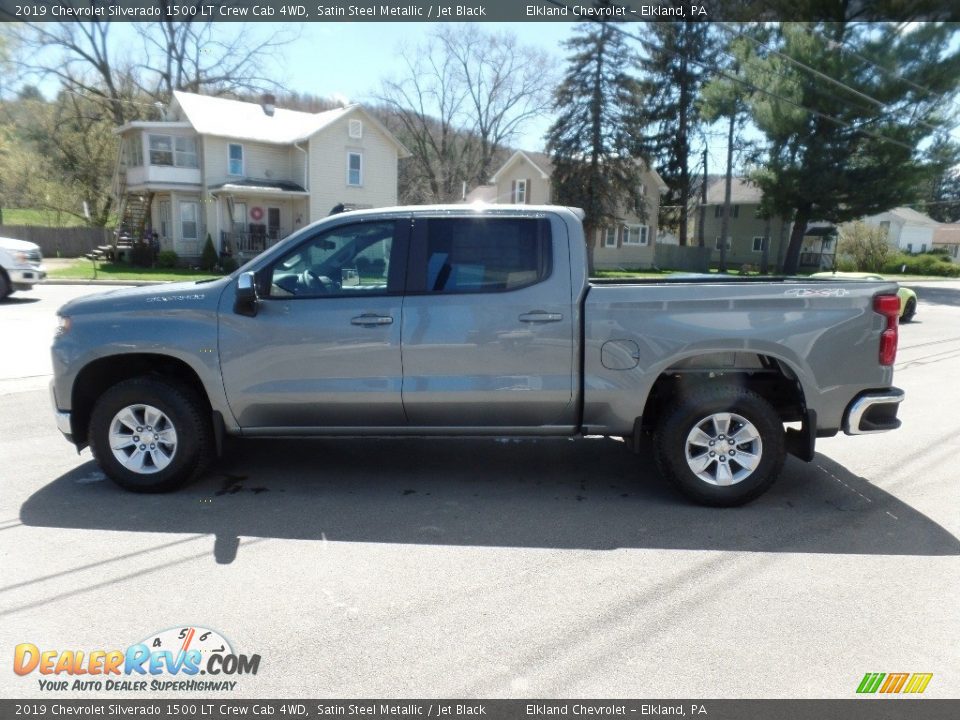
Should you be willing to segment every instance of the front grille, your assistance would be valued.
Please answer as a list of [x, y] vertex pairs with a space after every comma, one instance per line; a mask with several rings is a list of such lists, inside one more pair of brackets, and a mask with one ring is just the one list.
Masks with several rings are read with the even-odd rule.
[[26, 253], [28, 262], [35, 264], [40, 264], [42, 261], [42, 254], [40, 250], [33, 250]]

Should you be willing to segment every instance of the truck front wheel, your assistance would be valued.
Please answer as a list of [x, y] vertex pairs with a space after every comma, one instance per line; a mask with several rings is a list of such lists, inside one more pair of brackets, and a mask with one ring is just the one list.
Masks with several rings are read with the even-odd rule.
[[91, 416], [88, 441], [96, 459], [106, 475], [123, 488], [136, 492], [153, 493], [170, 491], [178, 488], [202, 472], [210, 459], [211, 431], [201, 409], [201, 404], [193, 392], [183, 385], [159, 379], [143, 377], [124, 381], [108, 389], [95, 404]]
[[658, 468], [688, 497], [698, 503], [713, 506], [737, 506], [751, 501], [767, 490], [778, 476], [784, 463], [785, 451], [783, 423], [774, 408], [763, 398], [750, 390], [730, 385], [705, 385], [682, 395], [660, 424], [655, 434], [654, 443]]

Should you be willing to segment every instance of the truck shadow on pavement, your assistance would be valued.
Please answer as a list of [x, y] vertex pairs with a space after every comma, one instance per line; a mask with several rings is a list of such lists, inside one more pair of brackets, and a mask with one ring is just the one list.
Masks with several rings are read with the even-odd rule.
[[342, 439], [303, 441], [264, 440], [230, 444], [224, 459], [196, 484], [166, 496], [126, 493], [104, 478], [93, 462], [85, 462], [32, 495], [21, 508], [21, 520], [26, 526], [215, 535], [214, 554], [218, 564], [231, 563], [236, 556], [240, 537], [442, 545], [587, 549], [641, 548], [806, 553], [913, 555], [960, 555], [960, 541], [944, 528], [890, 494], [820, 454], [809, 464], [789, 458], [782, 476], [768, 493], [743, 508], [715, 509], [691, 505], [656, 473], [647, 454], [635, 455], [615, 440], [545, 440], [517, 442], [491, 439]]

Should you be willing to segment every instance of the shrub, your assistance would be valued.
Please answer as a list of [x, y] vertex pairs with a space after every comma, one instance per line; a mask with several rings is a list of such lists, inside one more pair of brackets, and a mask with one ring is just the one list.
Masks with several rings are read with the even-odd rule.
[[842, 262], [851, 261], [858, 271], [869, 272], [880, 272], [891, 250], [891, 246], [887, 243], [887, 232], [880, 228], [870, 226], [860, 221], [843, 224], [840, 228], [837, 250], [838, 257]]
[[157, 267], [162, 268], [175, 268], [178, 263], [178, 257], [177, 253], [171, 250], [166, 250], [158, 253], [156, 260]]
[[211, 271], [215, 269], [218, 264], [219, 259], [210, 234], [208, 232], [202, 252], [200, 266], [204, 270]]
[[220, 263], [221, 270], [225, 273], [229, 274], [236, 270], [239, 266], [237, 261], [231, 257], [224, 257]]
[[910, 274], [949, 277], [960, 277], [960, 264], [941, 262], [941, 256], [929, 254], [910, 255], [903, 253], [896, 253], [887, 258], [882, 268], [883, 273], [892, 275], [901, 273]]

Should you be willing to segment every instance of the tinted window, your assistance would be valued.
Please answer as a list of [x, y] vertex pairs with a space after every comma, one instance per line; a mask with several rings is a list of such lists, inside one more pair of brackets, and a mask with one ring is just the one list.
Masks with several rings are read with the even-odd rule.
[[548, 220], [531, 218], [449, 218], [427, 220], [427, 242], [425, 288], [427, 292], [450, 293], [512, 290], [539, 282], [549, 276], [551, 265], [550, 226]]
[[298, 246], [273, 265], [269, 295], [273, 297], [338, 297], [371, 294], [385, 294], [388, 290], [388, 279], [394, 247], [395, 222], [389, 221], [343, 226], [321, 233]]

